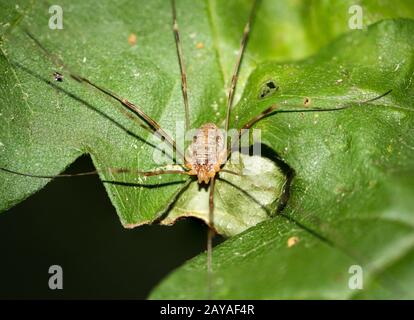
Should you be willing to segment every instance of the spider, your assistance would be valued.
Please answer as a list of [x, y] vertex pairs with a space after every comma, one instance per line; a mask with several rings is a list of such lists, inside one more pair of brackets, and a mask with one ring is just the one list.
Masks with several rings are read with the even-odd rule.
[[[131, 173], [143, 176], [154, 176], [170, 174], [188, 175], [196, 179], [198, 183], [209, 187], [209, 202], [207, 248], [207, 269], [209, 278], [211, 279], [213, 273], [212, 266], [212, 242], [215, 235], [214, 218], [214, 205], [215, 183], [219, 172], [225, 172], [233, 174], [239, 174], [223, 168], [231, 156], [234, 144], [230, 144], [230, 138], [227, 134], [231, 117], [231, 113], [237, 84], [239, 71], [258, 4], [258, 0], [253, 0], [248, 19], [244, 28], [227, 95], [225, 124], [223, 130], [213, 123], [206, 123], [196, 130], [191, 143], [186, 151], [180, 149], [176, 142], [160, 125], [157, 121], [147, 114], [138, 106], [130, 101], [74, 72], [46, 48], [31, 33], [25, 32], [38, 47], [73, 79], [103, 94], [116, 101], [126, 109], [124, 111], [134, 114], [148, 125], [152, 132], [162, 137], [165, 142], [169, 145], [183, 164], [182, 170], [175, 170], [157, 169], [150, 171], [144, 171], [125, 168], [112, 168], [106, 169], [112, 173]], [[175, 0], [171, 0], [172, 16], [172, 30], [174, 35], [177, 55], [181, 78], [181, 87], [185, 119], [185, 128], [187, 132], [190, 128], [190, 112], [187, 88], [187, 74], [177, 17]], [[279, 105], [273, 104], [238, 128], [238, 139], [263, 118], [270, 116], [279, 110]], [[98, 170], [75, 174], [45, 175], [37, 175], [19, 172], [6, 168], [0, 168], [2, 170], [14, 174], [38, 178], [44, 178], [48, 179], [99, 174]], [[316, 108], [303, 110], [295, 110], [290, 112], [313, 111], [336, 111], [348, 108], [351, 106], [344, 106], [328, 109], [320, 109]], [[359, 102], [359, 106], [379, 99], [392, 92], [390, 90], [385, 93], [374, 98]], [[63, 75], [55, 71], [54, 79], [59, 82], [63, 81]], [[268, 89], [275, 90], [275, 84], [271, 83]], [[209, 296], [211, 296], [211, 280], [209, 281]], [[306, 98], [305, 107], [309, 106], [310, 100]]]

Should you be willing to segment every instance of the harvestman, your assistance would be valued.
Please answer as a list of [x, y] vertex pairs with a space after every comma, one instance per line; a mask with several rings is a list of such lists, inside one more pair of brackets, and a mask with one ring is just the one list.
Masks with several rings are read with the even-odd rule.
[[[27, 34], [46, 55], [56, 64], [68, 73], [71, 78], [77, 81], [95, 89], [118, 102], [124, 107], [128, 117], [131, 117], [131, 112], [150, 127], [145, 127], [165, 139], [164, 140], [183, 161], [183, 170], [163, 170], [143, 171], [125, 168], [110, 168], [106, 171], [113, 173], [131, 173], [144, 176], [153, 176], [167, 174], [180, 174], [196, 177], [199, 184], [209, 185], [209, 204], [207, 250], [207, 267], [209, 279], [209, 294], [211, 294], [212, 258], [212, 241], [215, 234], [214, 227], [214, 197], [215, 181], [219, 172], [236, 173], [222, 168], [231, 156], [232, 149], [229, 143], [227, 135], [213, 123], [206, 123], [196, 130], [192, 142], [185, 153], [178, 147], [176, 143], [162, 128], [158, 123], [133, 103], [111, 91], [100, 86], [83, 77], [72, 72], [62, 61], [47, 50], [34, 36], [27, 32]], [[227, 133], [229, 129], [230, 116], [241, 63], [257, 6], [258, 0], [253, 0], [247, 23], [245, 25], [227, 96], [225, 125], [224, 132]], [[190, 118], [187, 88], [187, 77], [176, 14], [175, 0], [171, 0], [173, 24], [173, 30], [181, 76], [181, 85], [185, 115], [185, 128], [187, 132], [190, 127]], [[279, 110], [278, 105], [273, 104], [238, 129], [238, 138], [260, 120], [279, 111], [292, 112], [309, 112], [334, 111], [348, 109], [351, 105], [341, 106], [328, 109], [317, 108], [300, 110]], [[30, 177], [51, 179], [55, 178], [81, 176], [99, 174], [98, 170], [88, 172], [73, 174], [47, 175], [37, 175], [18, 172], [5, 168], [0, 168], [2, 171]], [[369, 100], [358, 102], [359, 106], [379, 99], [392, 92], [390, 90], [385, 93]], [[63, 82], [63, 75], [56, 72], [54, 76], [56, 81]]]

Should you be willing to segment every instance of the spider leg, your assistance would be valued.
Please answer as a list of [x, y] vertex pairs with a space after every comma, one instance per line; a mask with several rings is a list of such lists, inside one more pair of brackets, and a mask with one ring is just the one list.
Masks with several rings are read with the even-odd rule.
[[186, 127], [185, 128], [187, 132], [190, 128], [189, 107], [187, 91], [187, 77], [185, 65], [183, 52], [180, 38], [180, 34], [178, 25], [176, 17], [176, 7], [175, 0], [171, 0], [172, 9], [173, 15], [173, 30], [175, 37], [176, 48], [178, 57], [179, 64], [181, 75], [181, 85], [185, 111], [185, 123]]
[[[310, 112], [327, 112], [344, 110], [355, 106], [349, 103], [348, 104], [341, 106], [325, 109], [321, 108], [303, 109], [279, 109], [280, 105], [274, 104], [266, 109], [243, 125], [238, 131], [238, 139], [234, 143], [232, 147], [228, 150], [227, 155], [227, 159], [231, 156], [232, 149], [239, 140], [240, 140], [241, 136], [245, 134], [251, 127], [264, 118], [269, 116], [274, 113], [287, 113]], [[357, 102], [357, 105], [360, 106], [376, 101], [384, 97], [392, 92], [392, 88], [384, 93], [373, 98]]]
[[208, 298], [210, 299], [212, 296], [212, 278], [213, 274], [212, 265], [212, 245], [213, 239], [215, 235], [214, 226], [214, 199], [215, 181], [215, 177], [213, 177], [210, 182], [209, 205], [209, 211], [208, 222], [209, 228], [207, 236], [207, 260], [208, 282]]
[[236, 87], [238, 78], [238, 75], [241, 63], [245, 50], [253, 19], [257, 6], [258, 0], [254, 0], [248, 19], [243, 31], [243, 35], [241, 40], [237, 58], [236, 62], [234, 66], [233, 72], [230, 85], [228, 92], [227, 103], [226, 119], [225, 126], [225, 131], [227, 132], [229, 128], [230, 115]]
[[[281, 109], [277, 110], [279, 106], [275, 104], [268, 108], [252, 119], [245, 124], [241, 129], [248, 129], [252, 127], [256, 123], [262, 119], [270, 115], [275, 112], [284, 113], [310, 112], [327, 112], [343, 110], [354, 107], [354, 103], [348, 103], [344, 105], [332, 108], [328, 108], [322, 109], [324, 108], [301, 109], [290, 109], [285, 110]], [[392, 88], [384, 93], [373, 98], [366, 100], [356, 102], [357, 106], [361, 106], [375, 101], [380, 99], [391, 93]]]
[[178, 170], [157, 170], [157, 169], [150, 171], [144, 171], [132, 169], [124, 168], [109, 168], [105, 170], [95, 170], [87, 172], [78, 173], [70, 174], [48, 175], [40, 175], [24, 173], [5, 168], [0, 168], [0, 170], [9, 173], [28, 177], [49, 179], [62, 178], [74, 177], [96, 175], [105, 172], [116, 174], [123, 173], [130, 173], [139, 175], [144, 176], [154, 176], [166, 174], [183, 174], [187, 175], [190, 174], [186, 171]]
[[239, 176], [242, 176], [242, 174], [236, 172], [231, 170], [225, 169], [221, 169], [220, 172], [227, 173]]
[[85, 84], [94, 89], [100, 92], [118, 102], [123, 106], [127, 108], [127, 110], [131, 111], [141, 119], [143, 119], [159, 136], [164, 137], [165, 140], [172, 148], [183, 160], [185, 159], [184, 154], [177, 146], [175, 141], [162, 129], [158, 122], [153, 119], [137, 106], [126, 99], [107, 89], [94, 83], [88, 79], [73, 72], [63, 63], [63, 61], [53, 54], [46, 48], [30, 33], [26, 31], [26, 33], [33, 41], [43, 52], [46, 56], [50, 58], [56, 65], [64, 69], [70, 76], [72, 78], [78, 82]]

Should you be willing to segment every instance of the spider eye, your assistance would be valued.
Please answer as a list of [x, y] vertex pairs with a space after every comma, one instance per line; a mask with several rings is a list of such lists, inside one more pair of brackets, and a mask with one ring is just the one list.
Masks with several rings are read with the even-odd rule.
[[259, 99], [263, 99], [268, 97], [274, 94], [279, 88], [279, 87], [275, 81], [273, 80], [268, 80], [261, 86], [258, 97]]

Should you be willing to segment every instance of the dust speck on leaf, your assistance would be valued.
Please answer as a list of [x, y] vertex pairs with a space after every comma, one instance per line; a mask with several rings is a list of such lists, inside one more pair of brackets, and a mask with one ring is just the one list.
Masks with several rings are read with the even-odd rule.
[[293, 236], [291, 237], [287, 240], [287, 244], [288, 248], [290, 248], [295, 245], [299, 242], [299, 238], [297, 236]]
[[400, 62], [400, 63], [396, 64], [394, 71], [393, 69], [394, 72], [398, 71], [401, 66], [402, 65], [400, 64], [404, 62]]
[[135, 33], [130, 33], [128, 37], [128, 42], [130, 46], [135, 46], [137, 42], [137, 37]]

